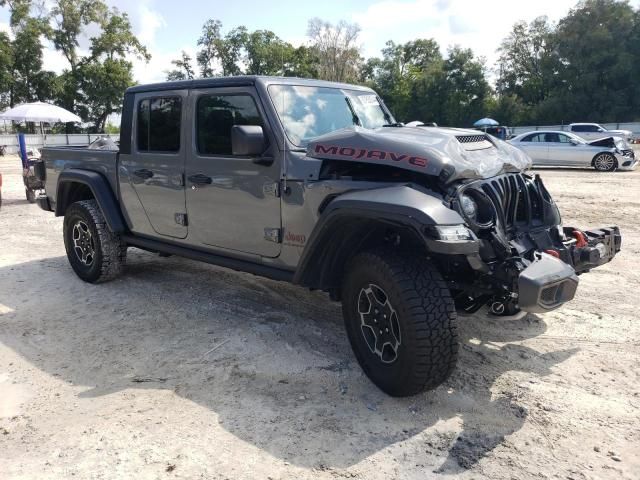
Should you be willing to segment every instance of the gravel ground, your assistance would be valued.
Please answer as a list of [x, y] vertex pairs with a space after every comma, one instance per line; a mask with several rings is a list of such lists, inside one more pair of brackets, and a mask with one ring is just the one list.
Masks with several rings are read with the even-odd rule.
[[503, 321], [480, 314], [460, 319], [461, 357], [455, 374], [437, 390], [406, 399], [389, 398], [373, 387], [358, 367], [344, 334], [339, 306], [322, 295], [284, 284], [175, 257], [163, 258], [131, 248], [125, 277], [100, 286], [85, 284], [72, 273], [63, 251], [62, 220], [25, 202], [16, 157], [0, 157], [0, 171], [4, 174], [3, 203], [0, 212], [0, 478], [105, 478], [313, 479], [346, 478], [422, 479], [443, 476], [480, 479], [524, 478], [601, 479], [640, 478], [640, 324], [637, 320], [640, 307], [640, 171], [603, 174], [585, 170], [540, 170], [563, 213], [565, 223], [584, 227], [620, 224], [623, 234], [623, 252], [610, 264], [582, 277], [577, 299], [556, 312]]

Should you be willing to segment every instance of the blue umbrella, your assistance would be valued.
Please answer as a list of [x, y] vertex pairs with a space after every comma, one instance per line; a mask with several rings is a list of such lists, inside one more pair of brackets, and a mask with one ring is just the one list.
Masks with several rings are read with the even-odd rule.
[[483, 127], [498, 126], [499, 124], [496, 120], [489, 118], [483, 118], [472, 124], [476, 127], [480, 127], [481, 128]]

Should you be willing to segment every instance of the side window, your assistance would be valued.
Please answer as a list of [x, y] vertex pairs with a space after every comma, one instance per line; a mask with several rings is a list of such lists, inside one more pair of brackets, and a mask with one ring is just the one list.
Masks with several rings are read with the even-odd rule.
[[560, 142], [559, 135], [555, 133], [546, 133], [545, 136], [544, 141], [550, 143], [556, 143]]
[[532, 142], [542, 142], [545, 140], [542, 138], [542, 134], [532, 134], [522, 139], [524, 140], [521, 141]]
[[571, 127], [571, 131], [576, 132], [585, 132], [586, 130], [586, 126], [582, 125], [575, 125]]
[[568, 135], [562, 134], [558, 134], [558, 141], [561, 143], [570, 143], [570, 138]]
[[206, 95], [199, 98], [197, 102], [196, 129], [197, 129], [196, 138], [199, 153], [205, 155], [232, 155], [231, 134], [232, 127], [236, 125], [247, 125], [264, 126], [254, 100], [249, 94], [235, 94], [233, 95]]
[[181, 97], [155, 97], [142, 100], [138, 103], [137, 124], [137, 143], [138, 151], [145, 152], [176, 152], [180, 150], [181, 114]]

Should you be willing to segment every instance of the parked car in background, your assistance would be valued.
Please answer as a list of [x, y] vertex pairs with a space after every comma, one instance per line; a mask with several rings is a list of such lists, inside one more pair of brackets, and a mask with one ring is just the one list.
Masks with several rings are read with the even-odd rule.
[[622, 139], [618, 137], [608, 137], [589, 142], [572, 133], [560, 131], [532, 131], [517, 136], [508, 142], [525, 152], [531, 157], [534, 166], [561, 166], [592, 167], [599, 171], [612, 171], [618, 169], [630, 170], [635, 167], [636, 161], [633, 149]]
[[0, 209], [2, 205], [2, 175], [0, 172]]
[[513, 137], [510, 128], [506, 126], [491, 126], [489, 127], [477, 128], [477, 129], [495, 137], [502, 140], [507, 140]]
[[619, 137], [629, 142], [634, 141], [633, 132], [626, 130], [608, 130], [600, 125], [595, 123], [573, 123], [569, 125], [569, 131], [586, 140], [594, 140], [609, 136]]

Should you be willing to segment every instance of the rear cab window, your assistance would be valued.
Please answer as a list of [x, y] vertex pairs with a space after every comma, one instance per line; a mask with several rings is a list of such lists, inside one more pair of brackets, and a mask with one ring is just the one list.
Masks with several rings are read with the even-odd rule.
[[137, 133], [136, 138], [138, 152], [178, 152], [180, 148], [181, 124], [182, 98], [176, 96], [157, 97], [145, 98], [139, 101], [137, 112]]

